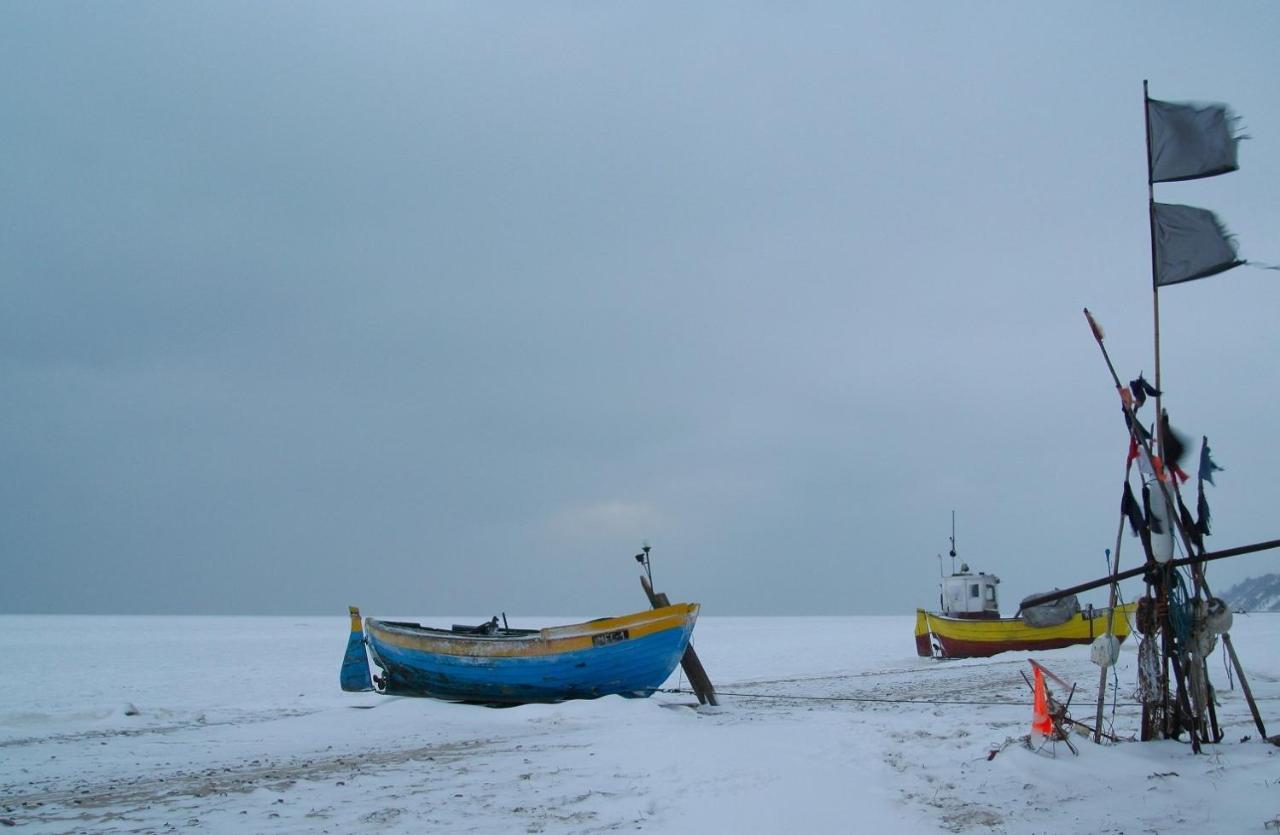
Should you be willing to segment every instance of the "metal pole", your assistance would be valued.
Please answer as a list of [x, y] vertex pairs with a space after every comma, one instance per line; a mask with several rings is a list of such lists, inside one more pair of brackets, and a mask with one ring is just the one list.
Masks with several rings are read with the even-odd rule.
[[[1108, 667], [1101, 667], [1097, 704], [1094, 740], [1096, 744], [1100, 744], [1102, 732], [1102, 723], [1105, 704], [1105, 695]], [[1110, 589], [1106, 636], [1113, 636], [1115, 611], [1118, 600], [1118, 583], [1112, 583]], [[1116, 537], [1114, 556], [1111, 566], [1113, 576], [1117, 574], [1119, 569], [1120, 553], [1125, 517], [1121, 514]], [[1129, 465], [1126, 464], [1125, 480], [1127, 484]]]

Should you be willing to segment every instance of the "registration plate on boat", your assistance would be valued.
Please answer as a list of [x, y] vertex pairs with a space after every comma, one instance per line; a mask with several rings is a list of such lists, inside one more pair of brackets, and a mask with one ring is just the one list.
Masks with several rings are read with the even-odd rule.
[[593, 645], [597, 647], [608, 645], [629, 639], [629, 630], [625, 629], [617, 630], [592, 636]]

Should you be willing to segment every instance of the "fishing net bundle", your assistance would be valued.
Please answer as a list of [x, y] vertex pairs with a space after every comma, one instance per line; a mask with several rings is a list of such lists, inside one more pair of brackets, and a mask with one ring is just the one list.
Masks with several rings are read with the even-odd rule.
[[1148, 705], [1159, 705], [1163, 698], [1163, 688], [1161, 684], [1161, 675], [1160, 654], [1155, 636], [1144, 636], [1139, 644], [1138, 659], [1138, 683], [1135, 695], [1138, 701]]

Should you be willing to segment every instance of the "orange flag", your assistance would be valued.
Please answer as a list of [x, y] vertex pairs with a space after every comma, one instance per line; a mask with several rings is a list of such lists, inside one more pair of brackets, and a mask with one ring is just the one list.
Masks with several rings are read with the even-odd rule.
[[1048, 737], [1052, 734], [1053, 728], [1052, 722], [1048, 714], [1047, 697], [1043, 674], [1039, 667], [1033, 665], [1034, 675], [1034, 686], [1032, 732]]

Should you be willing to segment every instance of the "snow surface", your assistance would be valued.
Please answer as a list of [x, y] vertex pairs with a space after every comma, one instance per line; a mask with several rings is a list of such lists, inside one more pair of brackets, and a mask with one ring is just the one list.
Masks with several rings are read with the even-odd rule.
[[[0, 645], [5, 671], [0, 694], [0, 822], [18, 832], [661, 832], [1264, 832], [1280, 815], [1280, 749], [1260, 741], [1238, 685], [1231, 689], [1219, 651], [1210, 662], [1227, 737], [1198, 756], [1179, 741], [1096, 745], [1079, 737], [1076, 757], [1061, 742], [1034, 752], [1017, 741], [1029, 732], [1031, 698], [1019, 672], [1029, 670], [1026, 654], [936, 663], [914, 655], [913, 617], [701, 618], [695, 633], [696, 648], [723, 698], [720, 708], [697, 708], [686, 693], [497, 709], [339, 691], [338, 670], [347, 636], [348, 618], [0, 616]], [[1280, 615], [1237, 615], [1232, 635], [1271, 734], [1280, 732]], [[1071, 716], [1091, 723], [1099, 676], [1085, 646], [1032, 655], [1078, 687]], [[1136, 645], [1122, 649], [1114, 730], [1121, 737], [1136, 736], [1139, 713], [1132, 701]], [[511, 622], [514, 627], [573, 621], [569, 618]], [[473, 618], [412, 618], [436, 624]]]

